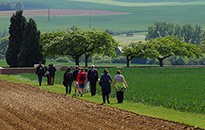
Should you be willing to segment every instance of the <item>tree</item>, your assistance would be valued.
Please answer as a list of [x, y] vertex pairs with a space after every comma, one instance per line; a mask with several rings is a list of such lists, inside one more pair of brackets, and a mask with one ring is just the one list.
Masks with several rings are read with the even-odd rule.
[[186, 24], [182, 26], [182, 31], [183, 37], [186, 43], [190, 43], [193, 33], [194, 29], [190, 24]]
[[24, 37], [23, 41], [19, 55], [18, 60], [19, 66], [24, 67], [32, 67], [33, 65], [43, 61], [42, 48], [39, 43], [40, 43], [40, 31], [37, 30], [37, 27], [35, 21], [32, 19], [30, 19], [26, 24], [24, 33]]
[[191, 43], [197, 45], [201, 44], [203, 40], [203, 35], [202, 26], [198, 24], [197, 25], [196, 24], [193, 32], [192, 37], [190, 44]]
[[58, 32], [44, 33], [40, 35], [40, 45], [43, 47], [42, 52], [44, 57], [47, 56], [53, 56], [54, 52], [53, 54], [51, 49], [51, 51], [47, 51], [47, 47], [51, 45], [52, 43], [56, 41], [56, 42], [60, 40], [56, 40], [60, 38], [61, 40], [62, 38], [65, 34], [67, 32], [60, 31]]
[[0, 40], [0, 59], [6, 58], [5, 57], [6, 51], [8, 47], [9, 40], [8, 36], [5, 37]]
[[109, 33], [95, 30], [96, 29], [90, 29], [92, 30], [88, 30], [88, 35], [90, 40], [89, 41], [89, 45], [87, 49], [86, 47], [85, 60], [85, 67], [87, 67], [88, 59], [89, 57], [94, 55], [97, 54], [105, 56], [109, 56], [112, 57], [116, 56], [116, 52], [118, 45], [118, 44]]
[[140, 41], [136, 43], [131, 43], [128, 47], [124, 47], [122, 50], [122, 55], [125, 56], [126, 56], [127, 63], [127, 67], [129, 67], [130, 61], [134, 58], [141, 58], [145, 56], [145, 43], [144, 43], [141, 41]]
[[[44, 47], [46, 51], [46, 54], [50, 56], [59, 55], [67, 55], [72, 57], [75, 61], [76, 65], [79, 65], [79, 59], [82, 55], [86, 55], [86, 59], [90, 56], [94, 54], [111, 55], [112, 55], [114, 50], [117, 45], [115, 41], [112, 37], [112, 36], [105, 32], [102, 32], [94, 30], [82, 31], [84, 30], [79, 30], [75, 31], [72, 31], [68, 33], [66, 33], [61, 37], [57, 37], [53, 39], [50, 43], [51, 44], [46, 44]], [[103, 51], [107, 50], [106, 51], [106, 52]]]
[[146, 45], [147, 45], [145, 52], [146, 56], [144, 57], [153, 58], [159, 60], [160, 66], [163, 67], [163, 60], [171, 56], [180, 56], [190, 58], [190, 57], [194, 57], [198, 58], [202, 56], [202, 52], [199, 46], [193, 44], [187, 43], [186, 43], [180, 39], [176, 38], [178, 37], [166, 36], [168, 37], [163, 37], [154, 39], [150, 39], [147, 43]]
[[23, 16], [22, 15], [23, 11], [21, 9], [20, 11], [16, 11], [15, 15], [14, 13], [10, 20], [11, 23], [9, 28], [9, 32], [10, 36], [9, 37], [9, 41], [8, 48], [6, 54], [6, 60], [9, 66], [10, 65], [12, 67], [17, 67], [18, 65], [18, 55], [20, 51], [23, 40], [24, 29], [26, 22], [26, 18]]
[[155, 22], [155, 24], [151, 26], [148, 26], [148, 34], [147, 32], [145, 40], [148, 40], [152, 38], [152, 39], [160, 37], [170, 36], [174, 36], [179, 37], [177, 38], [183, 37], [186, 43], [190, 43], [198, 45], [202, 42], [203, 36], [202, 28], [201, 25], [198, 24], [193, 27], [191, 24], [186, 24], [182, 26], [181, 26], [177, 24], [175, 25], [171, 23], [163, 22]]

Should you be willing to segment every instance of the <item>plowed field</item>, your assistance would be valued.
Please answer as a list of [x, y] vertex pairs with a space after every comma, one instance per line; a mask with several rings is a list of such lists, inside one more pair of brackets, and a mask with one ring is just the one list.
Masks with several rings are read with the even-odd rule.
[[[42, 9], [40, 10], [24, 10], [23, 13], [24, 16], [48, 16], [48, 14], [51, 16], [71, 16], [76, 15], [74, 16], [85, 15], [114, 15], [127, 14], [131, 14], [127, 12], [120, 12], [108, 11], [92, 10], [73, 9], [52, 9], [48, 10]], [[16, 11], [0, 11], [0, 17], [11, 17], [15, 12]]]
[[194, 127], [168, 121], [140, 115], [131, 112], [125, 111], [119, 109], [93, 103], [76, 98], [55, 93], [52, 93], [30, 85], [9, 82], [0, 80], [0, 130], [11, 130], [15, 129], [26, 130], [59, 130], [57, 129], [66, 130], [74, 129], [79, 130], [90, 130], [94, 129], [101, 130], [111, 130], [113, 129], [118, 130], [122, 129], [131, 130], [147, 130], [151, 129], [160, 130], [158, 129], [164, 130], [165, 129], [182, 130], [187, 129], [185, 130], [199, 129]]

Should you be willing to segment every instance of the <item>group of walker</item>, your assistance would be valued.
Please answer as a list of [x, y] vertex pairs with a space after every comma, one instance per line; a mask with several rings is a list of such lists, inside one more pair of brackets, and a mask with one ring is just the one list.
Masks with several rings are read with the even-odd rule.
[[54, 63], [51, 63], [47, 66], [49, 67], [46, 67], [40, 62], [36, 69], [35, 73], [38, 75], [39, 86], [41, 86], [42, 82], [42, 77], [45, 76], [47, 77], [47, 84], [50, 85], [54, 85], [54, 82], [56, 69], [53, 64]]
[[[76, 92], [78, 91], [78, 96], [83, 96], [83, 94], [89, 92], [89, 87], [90, 85], [91, 96], [95, 96], [96, 94], [96, 85], [98, 81], [101, 88], [103, 101], [103, 105], [107, 100], [108, 105], [110, 103], [109, 99], [109, 95], [111, 92], [112, 77], [109, 73], [108, 69], [104, 69], [103, 73], [101, 75], [100, 79], [98, 79], [98, 71], [94, 68], [94, 65], [92, 65], [89, 71], [86, 67], [84, 73], [83, 68], [79, 68], [77, 65], [72, 73], [70, 67], [68, 67], [64, 74], [63, 79], [63, 85], [65, 86], [66, 90], [65, 96], [66, 95], [71, 93], [72, 84], [74, 87], [74, 92], [73, 96], [76, 96]], [[52, 85], [54, 84], [55, 72], [56, 70], [52, 63], [46, 68], [40, 63], [36, 69], [36, 73], [38, 76], [39, 84], [41, 87], [42, 77], [46, 75], [48, 85]], [[124, 98], [124, 92], [128, 86], [123, 75], [121, 73], [118, 69], [117, 73], [114, 78], [114, 89], [115, 87], [118, 103], [122, 103]]]
[[[89, 85], [90, 83], [91, 96], [95, 96], [96, 94], [96, 85], [98, 81], [101, 87], [103, 101], [103, 105], [107, 100], [108, 105], [110, 103], [109, 99], [109, 95], [111, 92], [112, 77], [111, 76], [109, 73], [108, 69], [104, 69], [103, 73], [101, 75], [100, 79], [98, 79], [98, 72], [94, 67], [94, 65], [92, 65], [90, 70], [88, 71], [87, 67], [85, 70], [85, 72], [83, 72], [83, 68], [78, 69], [80, 68], [77, 66], [76, 66], [74, 71], [72, 74], [70, 67], [68, 67], [63, 77], [63, 84], [66, 88], [66, 92], [65, 95], [66, 95], [71, 93], [72, 83], [74, 87], [74, 92], [73, 96], [76, 96], [77, 89], [78, 91], [78, 96], [83, 96], [83, 93], [85, 93], [89, 91]], [[117, 73], [114, 78], [114, 87], [116, 91], [118, 103], [122, 103], [124, 98], [124, 92], [128, 86], [123, 75], [121, 73], [119, 69], [117, 72]], [[69, 90], [68, 92], [68, 88], [69, 86]]]

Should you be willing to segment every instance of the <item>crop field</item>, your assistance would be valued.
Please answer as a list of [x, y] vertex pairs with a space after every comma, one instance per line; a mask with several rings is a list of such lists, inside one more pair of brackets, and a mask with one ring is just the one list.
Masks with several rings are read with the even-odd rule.
[[[149, 116], [144, 116], [135, 113], [116, 108], [123, 106], [130, 106], [129, 103], [118, 104], [100, 105], [99, 103], [86, 101], [86, 94], [82, 97], [76, 98], [69, 96], [64, 96], [63, 93], [55, 91], [54, 92], [46, 91], [36, 86], [31, 85], [23, 83], [8, 82], [4, 80], [0, 80], [0, 111], [0, 129], [2, 130], [19, 129], [23, 130], [32, 129], [44, 130], [69, 129], [83, 129], [87, 130], [94, 129], [107, 129], [111, 130], [138, 129], [175, 129], [179, 130], [183, 129], [192, 130], [196, 129], [205, 128], [203, 124], [204, 118], [203, 114], [190, 114], [188, 119], [192, 120], [195, 119], [199, 122], [196, 124], [192, 122], [190, 125], [187, 121], [185, 125], [183, 122], [179, 123], [171, 121], [161, 119], [153, 118]], [[186, 114], [181, 117], [185, 117], [187, 120], [186, 113], [178, 112], [172, 112], [172, 114]], [[57, 87], [47, 86], [47, 88], [54, 88], [54, 90], [58, 90], [64, 87]], [[9, 79], [14, 76], [0, 76], [2, 78]], [[97, 95], [91, 99], [102, 99]], [[170, 112], [165, 110], [158, 108], [164, 112]], [[139, 109], [139, 106], [135, 108]], [[198, 118], [202, 118], [199, 121]]]
[[[204, 27], [204, 23], [205, 17], [203, 17], [205, 10], [204, 6], [205, 2], [202, 0], [198, 0], [194, 1], [190, 0], [157, 0], [153, 3], [152, 0], [145, 0], [147, 1], [139, 0], [135, 0], [137, 1], [131, 0], [127, 1], [123, 0], [104, 0], [100, 1], [94, 0], [62, 0], [57, 2], [53, 0], [47, 1], [49, 0], [42, 1], [38, 0], [31, 2], [28, 0], [23, 0], [24, 4], [24, 10], [46, 9], [50, 8], [51, 9], [79, 9], [94, 10], [105, 11], [126, 12], [131, 14], [115, 15], [107, 15], [73, 16], [61, 16], [63, 15], [55, 16], [50, 16], [51, 21], [48, 23], [48, 17], [44, 16], [33, 16], [32, 17], [37, 23], [38, 28], [42, 32], [49, 32], [53, 31], [64, 30], [73, 25], [77, 25], [82, 28], [87, 29], [90, 27], [95, 27], [99, 29], [103, 30], [107, 29], [115, 31], [127, 31], [146, 30], [148, 25], [152, 25], [156, 21], [163, 21], [170, 22], [178, 24], [200, 24]], [[9, 26], [10, 22], [9, 23], [9, 18], [0, 18], [0, 31], [7, 30]], [[139, 6], [137, 5], [143, 4], [143, 6]], [[29, 16], [26, 18], [30, 18], [31, 16]], [[130, 4], [133, 6], [128, 6]]]
[[[173, 109], [181, 111], [191, 112], [198, 113], [205, 113], [205, 86], [204, 88], [205, 82], [205, 68], [121, 68], [120, 70], [125, 77], [129, 87], [125, 94], [125, 99], [135, 102], [139, 102], [155, 106], [159, 106]], [[55, 82], [61, 85], [64, 71], [56, 72], [56, 77]], [[26, 78], [37, 81], [37, 76], [34, 74], [20, 74], [21, 77]], [[110, 68], [109, 70], [112, 77], [114, 77], [118, 68]], [[115, 92], [112, 86], [112, 92], [110, 96], [115, 97]], [[101, 94], [100, 88], [98, 85], [97, 90], [98, 94]], [[104, 69], [98, 69], [99, 75]], [[44, 78], [44, 82], [46, 82], [46, 78]]]
[[133, 0], [129, 1], [123, 0], [125, 1], [119, 0], [100, 0], [102, 1], [96, 0], [70, 0], [73, 1], [84, 2], [95, 3], [100, 4], [104, 4], [106, 3], [107, 5], [124, 6], [163, 6], [170, 5], [168, 6], [177, 5], [205, 5], [205, 2], [203, 1], [185, 1], [187, 2], [183, 1], [183, 2], [179, 0], [180, 1], [172, 1], [168, 0], [162, 1], [155, 0], [155, 2], [149, 0], [145, 0], [140, 2], [139, 0], [135, 0], [135, 1]]

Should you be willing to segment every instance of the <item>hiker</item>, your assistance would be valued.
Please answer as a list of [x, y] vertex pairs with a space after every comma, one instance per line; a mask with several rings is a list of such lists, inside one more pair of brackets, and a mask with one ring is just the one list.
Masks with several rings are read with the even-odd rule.
[[41, 62], [40, 62], [36, 69], [36, 72], [35, 72], [38, 76], [39, 86], [41, 86], [42, 82], [42, 77], [44, 76], [45, 72], [45, 70]]
[[103, 74], [101, 74], [100, 83], [102, 93], [103, 103], [102, 103], [103, 105], [106, 101], [105, 97], [106, 99], [107, 97], [107, 103], [110, 104], [109, 97], [110, 92], [111, 94], [111, 86], [112, 80], [111, 75], [110, 75], [108, 70], [106, 68], [103, 72]]
[[53, 63], [50, 63], [48, 69], [49, 73], [49, 77], [50, 85], [54, 85], [55, 75], [56, 68], [53, 66]]
[[[68, 94], [72, 93], [71, 92], [71, 90], [73, 79], [73, 74], [70, 70], [70, 68], [69, 66], [64, 74], [63, 80], [63, 84], [66, 88], [66, 92], [65, 95]], [[69, 87], [69, 93], [68, 90], [68, 85]]]
[[85, 82], [84, 91], [85, 93], [89, 92], [89, 87], [88, 74], [88, 68], [85, 68], [86, 79]]
[[79, 96], [79, 91], [78, 87], [77, 76], [79, 72], [79, 67], [77, 66], [76, 65], [75, 70], [73, 73], [73, 80], [74, 88], [74, 92], [73, 96], [76, 96], [76, 92], [77, 90], [75, 89], [78, 89], [78, 94]]
[[45, 67], [45, 76], [47, 79], [47, 85], [50, 85], [50, 81], [49, 74], [48, 67]]
[[98, 80], [98, 72], [94, 67], [94, 65], [92, 65], [90, 70], [88, 72], [88, 81], [90, 82], [91, 90], [91, 96], [97, 95], [96, 94], [96, 84]]
[[123, 75], [122, 76], [120, 69], [119, 71], [118, 69], [117, 74], [114, 78], [114, 89], [115, 87], [117, 97], [118, 103], [122, 103], [124, 98], [124, 92], [128, 86]]
[[82, 98], [83, 94], [83, 90], [86, 78], [86, 74], [83, 72], [83, 68], [81, 68], [80, 71], [77, 76], [77, 79], [79, 87], [79, 92]]

